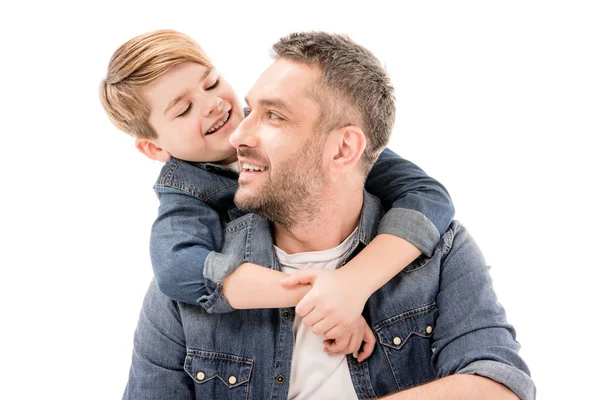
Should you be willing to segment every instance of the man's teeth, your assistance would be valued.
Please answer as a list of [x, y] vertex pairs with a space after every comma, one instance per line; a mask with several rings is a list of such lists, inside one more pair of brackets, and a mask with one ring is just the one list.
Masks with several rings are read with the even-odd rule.
[[246, 163], [243, 163], [242, 166], [243, 169], [246, 169], [252, 171], [265, 171], [266, 169], [266, 167], [260, 167]]
[[224, 116], [225, 117], [207, 131], [207, 133], [212, 133], [218, 129], [226, 123], [230, 115], [229, 112]]

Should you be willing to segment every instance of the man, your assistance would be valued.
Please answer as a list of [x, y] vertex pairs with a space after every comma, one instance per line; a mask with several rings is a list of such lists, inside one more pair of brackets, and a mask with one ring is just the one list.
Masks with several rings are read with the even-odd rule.
[[[322, 354], [322, 339], [302, 327], [302, 322], [318, 332], [318, 322], [300, 319], [311, 311], [311, 304], [301, 304], [294, 316], [294, 309], [260, 309], [208, 315], [203, 309], [169, 301], [152, 284], [147, 295], [137, 331], [133, 363], [125, 398], [143, 399], [230, 398], [276, 399], [299, 398], [374, 398], [390, 395], [390, 399], [426, 398], [431, 399], [534, 398], [535, 389], [525, 364], [518, 355], [514, 330], [506, 321], [504, 311], [497, 302], [483, 256], [464, 228], [455, 221], [440, 240], [432, 257], [422, 256], [370, 297], [363, 314], [378, 339], [373, 355], [361, 364], [351, 357]], [[297, 282], [324, 282], [374, 237], [383, 211], [377, 200], [363, 191], [364, 180], [371, 166], [388, 141], [394, 123], [393, 92], [387, 76], [372, 54], [343, 36], [320, 33], [300, 33], [281, 39], [274, 47], [276, 61], [261, 76], [246, 98], [250, 113], [231, 138], [242, 167], [236, 199], [237, 206], [251, 213], [227, 225], [223, 253], [243, 256], [247, 261], [277, 270], [312, 269], [298, 273]], [[226, 280], [244, 271], [210, 271], [218, 289], [210, 300], [228, 308], [228, 294], [244, 288], [228, 285]]]

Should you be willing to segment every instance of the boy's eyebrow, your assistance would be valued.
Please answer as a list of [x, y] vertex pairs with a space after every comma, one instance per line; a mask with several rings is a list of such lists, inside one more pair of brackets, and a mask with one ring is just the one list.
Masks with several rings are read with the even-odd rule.
[[[293, 114], [293, 112], [289, 106], [283, 100], [276, 98], [272, 99], [260, 99], [258, 103], [263, 106], [267, 106], [275, 107], [287, 112], [288, 113]], [[246, 104], [250, 105], [250, 104], [247, 97], [243, 100], [245, 100]]]
[[[168, 104], [163, 114], [166, 115], [170, 108], [171, 108], [176, 104], [185, 96], [191, 91], [188, 89], [181, 93], [173, 100]], [[210, 68], [212, 69], [209, 69], [201, 76], [200, 81], [204, 81], [208, 76], [214, 69], [215, 68]]]

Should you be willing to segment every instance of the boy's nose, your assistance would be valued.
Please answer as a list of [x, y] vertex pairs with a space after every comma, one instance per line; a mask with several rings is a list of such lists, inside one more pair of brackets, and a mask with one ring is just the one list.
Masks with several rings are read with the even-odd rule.
[[223, 109], [223, 101], [220, 97], [216, 97], [214, 98], [209, 100], [208, 104], [205, 111], [204, 116], [207, 117], [212, 115], [217, 114]]

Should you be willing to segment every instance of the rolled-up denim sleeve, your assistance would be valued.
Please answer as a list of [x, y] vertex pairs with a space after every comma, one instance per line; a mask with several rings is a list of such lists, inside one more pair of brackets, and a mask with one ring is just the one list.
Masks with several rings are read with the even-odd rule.
[[385, 215], [379, 225], [379, 234], [384, 233], [391, 234], [402, 238], [410, 242], [427, 256], [431, 255], [442, 233], [447, 230], [454, 216], [454, 207], [451, 199], [447, 191], [441, 183], [429, 176], [419, 167], [386, 148], [379, 157], [368, 176], [365, 187], [368, 192], [380, 198], [385, 209], [389, 210]]
[[432, 358], [438, 378], [454, 374], [473, 374], [489, 378], [507, 387], [522, 399], [535, 399], [535, 386], [531, 378], [529, 369], [518, 353], [520, 346], [516, 339], [515, 329], [507, 321], [504, 309], [498, 301], [493, 289], [491, 277], [484, 258], [476, 244], [464, 228], [457, 223], [453, 223], [451, 230], [444, 236], [442, 243], [450, 237], [449, 250], [442, 264], [440, 287], [437, 299], [439, 314], [433, 331]]
[[174, 189], [164, 189], [158, 193], [160, 203], [158, 216], [152, 227], [150, 249], [152, 264], [157, 285], [161, 292], [173, 300], [203, 307], [209, 312], [228, 312], [232, 310], [222, 293], [221, 281], [244, 261], [240, 258], [230, 255], [225, 256], [218, 253], [223, 243], [222, 225], [218, 212], [205, 203], [194, 197]]
[[191, 400], [195, 398], [193, 381], [184, 369], [186, 353], [185, 337], [177, 304], [160, 293], [153, 280], [145, 297], [134, 337], [134, 348], [128, 382], [123, 396], [123, 400], [162, 400], [166, 399], [181, 400]]

